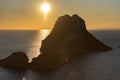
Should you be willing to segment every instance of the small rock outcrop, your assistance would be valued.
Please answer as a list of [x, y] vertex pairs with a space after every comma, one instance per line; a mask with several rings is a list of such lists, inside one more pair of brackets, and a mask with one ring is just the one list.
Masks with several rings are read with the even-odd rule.
[[69, 56], [61, 53], [62, 54], [56, 54], [58, 53], [54, 54], [42, 54], [35, 58], [33, 58], [32, 62], [30, 64], [30, 68], [34, 70], [46, 73], [49, 72], [54, 71], [54, 70], [59, 68], [60, 67], [64, 64], [68, 62], [69, 58]]
[[34, 69], [42, 71], [51, 71], [58, 68], [59, 67], [72, 60], [72, 59], [82, 55], [87, 54], [98, 52], [107, 51], [112, 49], [101, 42], [89, 33], [86, 29], [85, 21], [80, 17], [78, 15], [68, 16], [70, 15], [65, 15], [60, 17], [59, 17], [55, 24], [53, 29], [51, 33], [42, 41], [42, 44], [40, 50], [41, 52], [41, 56], [40, 54], [39, 57], [33, 59], [30, 65], [32, 69]]
[[5, 67], [3, 68], [8, 68], [16, 70], [26, 70], [28, 67], [28, 60], [29, 62], [28, 58], [24, 52], [14, 52], [16, 53], [12, 53], [11, 55], [4, 59], [0, 60], [0, 66]]

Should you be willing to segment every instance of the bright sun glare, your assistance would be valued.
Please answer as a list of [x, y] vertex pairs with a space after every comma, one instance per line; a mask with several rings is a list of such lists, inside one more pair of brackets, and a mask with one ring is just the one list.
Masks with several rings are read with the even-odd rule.
[[48, 3], [44, 2], [41, 6], [42, 7], [40, 7], [43, 13], [46, 14], [50, 11], [50, 5]]

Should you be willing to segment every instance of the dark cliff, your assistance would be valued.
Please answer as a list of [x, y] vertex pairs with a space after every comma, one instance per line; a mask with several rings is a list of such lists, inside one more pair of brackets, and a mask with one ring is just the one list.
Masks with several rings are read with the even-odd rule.
[[[89, 33], [86, 29], [85, 21], [80, 17], [78, 15], [68, 16], [70, 15], [65, 15], [60, 17], [57, 20], [51, 33], [42, 41], [42, 45], [40, 49], [41, 53], [42, 54], [37, 57], [38, 58], [34, 58], [31, 64], [32, 68], [38, 70], [49, 71], [57, 68], [66, 63], [71, 61], [73, 59], [82, 55], [87, 54], [98, 52], [107, 51], [112, 49], [101, 42]], [[38, 66], [33, 66], [36, 65]]]

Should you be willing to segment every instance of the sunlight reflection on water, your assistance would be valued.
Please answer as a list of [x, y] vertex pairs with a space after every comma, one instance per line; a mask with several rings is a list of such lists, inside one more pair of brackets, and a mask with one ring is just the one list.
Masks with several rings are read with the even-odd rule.
[[[50, 30], [44, 29], [39, 31], [38, 31], [36, 36], [34, 38], [32, 43], [33, 45], [33, 47], [31, 47], [27, 50], [30, 50], [28, 51], [29, 55], [28, 53], [29, 61], [30, 63], [32, 60], [32, 58], [37, 57], [40, 53], [39, 49], [41, 46], [41, 41], [47, 37], [47, 36], [50, 32]], [[28, 80], [26, 76], [25, 76], [21, 79], [24, 80]], [[38, 48], [35, 47], [34, 49], [34, 45], [38, 46], [36, 47]]]
[[44, 30], [40, 30], [41, 38], [42, 40], [46, 38], [46, 37], [50, 32], [50, 30], [46, 29], [42, 29]]
[[33, 61], [32, 60], [32, 58], [37, 57], [40, 53], [39, 48], [40, 50], [41, 45], [41, 41], [46, 38], [46, 37], [50, 32], [50, 30], [45, 29], [38, 31], [36, 35], [35, 34], [34, 38], [31, 43], [33, 44], [29, 47], [27, 53], [28, 51], [29, 62]]

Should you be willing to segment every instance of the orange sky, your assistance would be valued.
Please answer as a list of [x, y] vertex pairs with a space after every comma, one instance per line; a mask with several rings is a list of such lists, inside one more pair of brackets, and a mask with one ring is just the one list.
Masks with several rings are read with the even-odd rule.
[[52, 28], [57, 18], [58, 17], [65, 14], [70, 14], [70, 15], [74, 14], [78, 14], [80, 16], [85, 19], [86, 23], [88, 29], [120, 29], [120, 9], [120, 0], [83, 0], [47, 0], [47, 1], [51, 6], [51, 10], [48, 14], [45, 22], [44, 18], [44, 14], [39, 10], [39, 7], [44, 0], [0, 0], [0, 30], [4, 29], [5, 30], [13, 29], [16, 30], [16, 29], [18, 30], [22, 29], [31, 30], [45, 29]]

